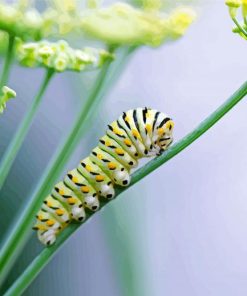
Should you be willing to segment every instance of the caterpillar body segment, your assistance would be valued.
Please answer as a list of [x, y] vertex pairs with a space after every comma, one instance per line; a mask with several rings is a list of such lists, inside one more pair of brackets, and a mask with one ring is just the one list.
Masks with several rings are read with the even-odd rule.
[[75, 169], [71, 171], [70, 171], [64, 179], [64, 183], [82, 200], [85, 207], [93, 211], [96, 211], [99, 207], [98, 193], [95, 189], [88, 181], [78, 170], [79, 169]]
[[66, 186], [64, 182], [61, 182], [57, 184], [56, 185], [52, 191], [52, 194], [51, 194], [53, 198], [58, 200], [69, 212], [72, 218], [77, 221], [81, 221], [85, 220], [86, 216], [85, 211], [83, 207], [82, 201], [77, 196], [70, 188]]
[[101, 196], [106, 198], [109, 199], [113, 198], [115, 194], [113, 183], [109, 177], [101, 170], [99, 166], [92, 162], [92, 160], [88, 157], [81, 161], [81, 162], [77, 169], [84, 176], [85, 176], [90, 183]]
[[37, 230], [39, 240], [45, 245], [49, 245], [54, 243], [56, 239], [56, 235], [55, 234], [59, 232], [63, 227], [63, 223], [61, 223], [57, 220], [49, 213], [41, 209], [36, 216], [37, 220], [36, 223], [32, 229]]
[[47, 212], [51, 214], [51, 216], [55, 216], [54, 217], [58, 222], [63, 223], [67, 223], [70, 221], [71, 217], [71, 216], [67, 209], [57, 200], [52, 196], [50, 194], [46, 199], [42, 207], [42, 210]]
[[129, 139], [128, 135], [121, 125], [120, 124], [118, 120], [117, 120], [108, 125], [109, 128], [106, 133], [108, 136], [116, 141], [129, 155], [136, 159], [138, 156], [138, 154], [135, 146], [131, 140]]
[[115, 184], [122, 186], [126, 186], [129, 184], [130, 180], [129, 171], [119, 162], [118, 162], [116, 158], [102, 150], [101, 148], [97, 147], [96, 148], [95, 147], [90, 155], [90, 157], [94, 163], [95, 163], [106, 173]]
[[119, 122], [124, 129], [126, 130], [128, 137], [134, 145], [135, 146], [137, 151], [136, 158], [141, 158], [146, 156], [147, 155], [147, 151], [144, 145], [141, 137], [139, 132], [136, 127], [133, 120], [130, 115], [128, 115], [126, 114], [130, 112], [124, 112], [122, 116], [120, 116], [119, 121]]
[[123, 166], [129, 170], [132, 168], [137, 167], [138, 163], [138, 161], [127, 153], [128, 152], [124, 150], [121, 145], [120, 145], [113, 139], [106, 135], [100, 139], [99, 148], [116, 158], [116, 160], [120, 162]]
[[172, 136], [174, 124], [172, 120], [162, 112], [148, 108], [138, 108], [123, 113], [118, 119], [109, 125], [105, 135], [100, 140], [98, 146], [94, 148], [88, 157], [82, 160], [76, 168], [68, 172], [64, 179], [56, 185], [49, 196], [45, 199], [43, 204], [36, 216], [37, 220], [33, 228], [37, 231], [38, 237], [41, 242], [46, 245], [50, 245], [54, 243], [58, 234], [73, 220], [80, 222], [84, 221], [86, 217], [85, 209], [92, 211], [97, 211], [100, 206], [100, 198], [111, 199], [115, 196], [115, 192], [114, 185], [124, 186], [128, 186], [130, 182], [130, 173], [131, 169], [137, 167], [139, 158], [159, 155], [174, 141]]

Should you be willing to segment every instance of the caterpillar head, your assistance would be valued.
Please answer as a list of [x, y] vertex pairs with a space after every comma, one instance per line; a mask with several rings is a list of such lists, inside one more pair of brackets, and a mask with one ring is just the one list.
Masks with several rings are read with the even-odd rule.
[[173, 141], [173, 132], [174, 122], [170, 119], [161, 126], [160, 125], [157, 129], [157, 135], [155, 143], [155, 147], [158, 151], [157, 150], [157, 155], [161, 154], [162, 152], [168, 148]]
[[128, 186], [130, 182], [130, 176], [128, 172], [125, 168], [121, 168], [121, 170], [119, 170], [115, 171], [113, 175], [114, 175], [114, 180], [115, 184], [122, 186]]

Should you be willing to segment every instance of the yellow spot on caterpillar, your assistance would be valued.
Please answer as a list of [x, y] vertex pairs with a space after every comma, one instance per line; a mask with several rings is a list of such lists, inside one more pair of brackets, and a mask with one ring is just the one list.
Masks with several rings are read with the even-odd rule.
[[65, 194], [64, 190], [60, 189], [59, 192], [59, 194], [63, 196]]
[[113, 132], [118, 135], [123, 135], [122, 131], [117, 128], [113, 128]]
[[132, 144], [130, 140], [128, 139], [124, 139], [124, 143], [128, 146], [131, 146]]
[[47, 205], [48, 207], [52, 207], [53, 205], [51, 201], [47, 201]]
[[41, 221], [43, 219], [42, 215], [38, 215], [37, 218], [37, 219]]
[[98, 175], [95, 177], [96, 181], [103, 181], [104, 180], [104, 176], [100, 175]]
[[86, 165], [86, 167], [85, 167], [88, 172], [89, 170], [89, 173], [92, 169], [90, 165]]
[[165, 126], [166, 128], [170, 129], [170, 130], [174, 128], [174, 122], [171, 120], [167, 122]]
[[76, 200], [75, 198], [71, 197], [67, 199], [68, 203], [71, 205], [75, 204]]
[[125, 122], [126, 120], [129, 124], [130, 121], [130, 117], [128, 116], [127, 116], [125, 118]]
[[108, 163], [108, 168], [114, 170], [112, 169], [116, 169], [116, 164], [112, 163], [114, 162], [109, 162], [111, 163]]
[[102, 154], [98, 154], [97, 157], [97, 158], [101, 160], [103, 158]]
[[111, 144], [111, 143], [108, 139], [106, 142], [105, 140], [105, 145], [108, 146], [112, 145]]
[[64, 214], [64, 210], [62, 209], [58, 209], [55, 211], [58, 216], [60, 216]]
[[159, 128], [158, 131], [158, 135], [161, 136], [164, 134], [164, 128]]
[[41, 224], [34, 227], [38, 228], [36, 229], [39, 230], [45, 230], [48, 228], [44, 225]]
[[118, 155], [120, 155], [124, 154], [124, 150], [120, 148], [116, 148], [115, 151]]
[[77, 183], [78, 183], [78, 178], [74, 176], [72, 179], [72, 182]]
[[150, 124], [146, 124], [146, 130], [150, 133], [152, 130], [152, 126]]
[[148, 110], [146, 114], [146, 118], [150, 118], [152, 114], [152, 111], [150, 110]]
[[81, 189], [83, 193], [88, 193], [90, 190], [91, 189], [87, 186], [82, 186]]
[[56, 223], [52, 220], [49, 220], [45, 223], [49, 226], [52, 226]]
[[137, 138], [140, 138], [140, 136], [137, 130], [133, 129], [132, 132], [133, 136]]

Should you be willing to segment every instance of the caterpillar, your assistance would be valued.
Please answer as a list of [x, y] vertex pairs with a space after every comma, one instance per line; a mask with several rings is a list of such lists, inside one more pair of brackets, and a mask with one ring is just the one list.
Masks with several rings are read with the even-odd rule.
[[40, 242], [47, 246], [52, 245], [56, 240], [57, 235], [73, 220], [80, 222], [84, 221], [86, 217], [86, 209], [96, 212], [100, 206], [100, 198], [113, 199], [115, 194], [114, 186], [128, 186], [130, 182], [130, 170], [138, 166], [138, 160], [144, 157], [150, 157], [159, 155], [174, 141], [172, 136], [174, 124], [171, 118], [161, 112], [146, 107], [144, 108], [139, 108], [125, 112], [115, 121], [109, 125], [105, 135], [99, 141], [98, 146], [94, 148], [89, 156], [82, 160], [76, 168], [68, 172], [63, 180], [54, 186], [53, 190], [46, 198], [36, 216], [37, 219], [33, 229], [37, 231], [38, 238]]

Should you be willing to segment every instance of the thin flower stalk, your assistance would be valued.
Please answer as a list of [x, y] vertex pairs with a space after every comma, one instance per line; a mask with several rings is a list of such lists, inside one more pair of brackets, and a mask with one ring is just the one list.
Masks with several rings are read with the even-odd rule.
[[19, 61], [23, 66], [30, 67], [45, 67], [47, 74], [44, 79], [43, 83], [38, 93], [15, 136], [6, 152], [0, 165], [0, 190], [4, 183], [14, 160], [22, 144], [40, 104], [44, 93], [54, 73], [60, 73], [69, 70], [78, 72], [90, 69], [94, 69], [100, 67], [108, 60], [112, 60], [114, 56], [103, 50], [90, 49], [90, 48], [82, 50], [71, 48], [67, 42], [63, 40], [56, 42], [50, 42], [46, 41], [26, 43], [20, 42], [17, 47], [17, 56]]
[[101, 100], [107, 91], [120, 73], [126, 63], [126, 61], [135, 48], [129, 47], [124, 53], [117, 64], [117, 61], [111, 64], [109, 60], [105, 63], [100, 72], [96, 82], [84, 105], [83, 105], [75, 122], [71, 130], [64, 143], [58, 149], [54, 157], [36, 188], [25, 209], [15, 224], [0, 252], [0, 284], [2, 284], [11, 268], [22, 250], [30, 235], [31, 228], [35, 218], [36, 213], [41, 205], [44, 198], [49, 192], [62, 171], [71, 154], [86, 131], [87, 123], [98, 108]]
[[18, 152], [27, 134], [32, 122], [35, 115], [42, 100], [44, 94], [46, 90], [53, 75], [54, 71], [48, 70], [45, 75], [44, 79], [38, 92], [29, 109], [20, 125], [20, 126], [5, 153], [0, 164], [0, 190], [4, 183], [13, 163]]
[[8, 45], [6, 55], [0, 81], [0, 88], [1, 90], [3, 86], [7, 84], [9, 76], [11, 66], [13, 55], [14, 50], [15, 38], [13, 35], [8, 35]]
[[[156, 169], [181, 152], [207, 131], [228, 112], [242, 99], [247, 95], [247, 82], [245, 82], [236, 92], [217, 109], [196, 127], [195, 129], [173, 145], [161, 155], [157, 157], [135, 172], [132, 176], [130, 186], [118, 188], [117, 192], [117, 196], [141, 180]], [[56, 244], [44, 249], [31, 263], [4, 295], [5, 296], [17, 296], [23, 293], [28, 286], [29, 286], [39, 273], [48, 263], [64, 243], [82, 224], [72, 224], [64, 230], [57, 239]], [[102, 208], [110, 201], [102, 201], [101, 208]], [[94, 213], [90, 212], [87, 216], [87, 221]]]

